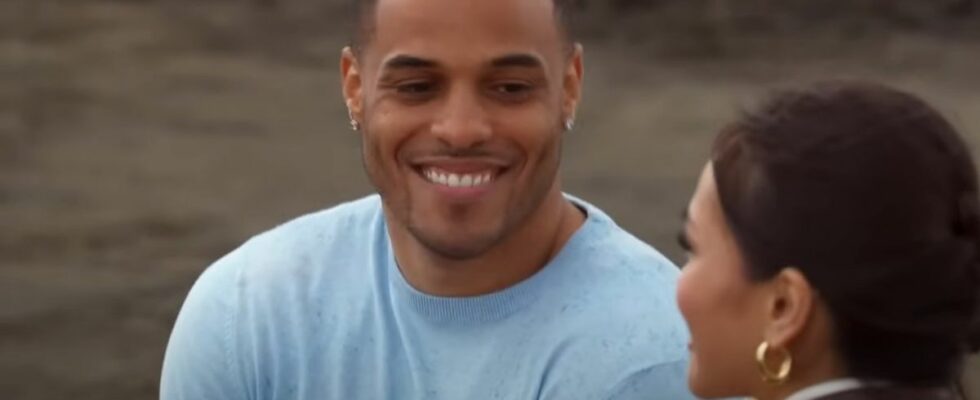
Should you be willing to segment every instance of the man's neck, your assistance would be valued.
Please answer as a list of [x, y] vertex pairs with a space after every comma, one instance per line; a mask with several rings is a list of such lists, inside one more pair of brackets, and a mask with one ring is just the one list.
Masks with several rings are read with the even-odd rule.
[[389, 227], [396, 259], [405, 278], [413, 287], [427, 294], [446, 297], [466, 297], [492, 293], [507, 288], [528, 278], [544, 267], [564, 246], [578, 228], [584, 223], [585, 217], [579, 209], [556, 190], [553, 194], [549, 194], [536, 211], [531, 213], [528, 221], [491, 249], [479, 257], [466, 260], [453, 260], [435, 254], [421, 244], [403, 229]]

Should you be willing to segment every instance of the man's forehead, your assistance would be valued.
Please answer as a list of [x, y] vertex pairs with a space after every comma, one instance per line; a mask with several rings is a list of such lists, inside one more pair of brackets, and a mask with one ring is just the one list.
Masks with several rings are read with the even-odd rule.
[[[493, 57], [488, 57], [484, 59], [478, 59], [470, 64], [482, 63], [481, 67], [504, 68], [517, 68], [546, 69], [548, 64], [546, 60], [534, 53], [509, 53]], [[382, 61], [381, 69], [388, 70], [440, 68], [447, 67], [439, 58], [426, 58], [420, 55], [396, 53], [390, 55]]]
[[563, 38], [555, 20], [552, 0], [379, 0], [374, 17], [373, 37], [369, 46], [380, 52], [379, 59], [387, 59], [394, 53], [407, 53], [426, 58], [480, 58], [482, 62], [510, 54], [538, 54], [545, 56], [556, 50], [560, 52], [563, 45]]
[[552, 18], [556, 16], [555, 0], [373, 0], [375, 14], [382, 14], [386, 12], [403, 15], [416, 14], [425, 14], [441, 18], [439, 14], [454, 15], [461, 18], [466, 11], [476, 11], [484, 17], [492, 16], [487, 10], [498, 10], [506, 14], [515, 13], [529, 15], [538, 15]]

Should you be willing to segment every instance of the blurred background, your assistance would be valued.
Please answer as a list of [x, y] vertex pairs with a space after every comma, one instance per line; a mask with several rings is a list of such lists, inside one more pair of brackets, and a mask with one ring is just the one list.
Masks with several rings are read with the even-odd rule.
[[[7, 399], [156, 399], [163, 349], [181, 301], [202, 268], [252, 235], [298, 215], [371, 193], [360, 166], [359, 137], [350, 131], [338, 86], [338, 55], [351, 22], [345, 0], [1, 0], [0, 5], [0, 397]], [[581, 0], [576, 24], [586, 47], [587, 87], [576, 130], [567, 136], [563, 174], [567, 190], [602, 206], [623, 225], [679, 262], [684, 261], [673, 237], [714, 133], [740, 107], [752, 104], [765, 89], [820, 78], [871, 78], [917, 92], [935, 104], [960, 127], [976, 150], [980, 135], [980, 0]], [[980, 396], [980, 366], [975, 359], [970, 366], [974, 396]]]

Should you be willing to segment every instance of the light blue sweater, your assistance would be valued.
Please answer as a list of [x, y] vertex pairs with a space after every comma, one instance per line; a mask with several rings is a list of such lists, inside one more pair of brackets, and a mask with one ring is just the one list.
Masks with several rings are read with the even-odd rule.
[[686, 386], [687, 333], [673, 300], [678, 269], [660, 254], [615, 225], [609, 217], [591, 205], [575, 200], [588, 214], [586, 222], [547, 266], [527, 280], [497, 293], [469, 298], [440, 298], [417, 291], [405, 281], [394, 260], [379, 197], [373, 196], [300, 218], [258, 236], [209, 267], [194, 285], [180, 312], [166, 352], [161, 387], [162, 400], [247, 399], [555, 399], [691, 399]]

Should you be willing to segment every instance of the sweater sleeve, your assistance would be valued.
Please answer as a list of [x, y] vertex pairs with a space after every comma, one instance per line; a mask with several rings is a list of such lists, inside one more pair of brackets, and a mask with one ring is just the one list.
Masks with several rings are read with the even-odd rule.
[[249, 399], [247, 386], [242, 378], [242, 370], [237, 353], [236, 339], [237, 297], [235, 278], [238, 269], [233, 257], [234, 253], [220, 260], [206, 270], [199, 278], [188, 295], [176, 320], [164, 357], [159, 397], [164, 400], [226, 399], [230, 400]]
[[609, 400], [693, 400], [697, 398], [688, 390], [687, 379], [687, 363], [683, 361], [678, 361], [654, 365], [631, 374], [614, 386], [607, 398]]

